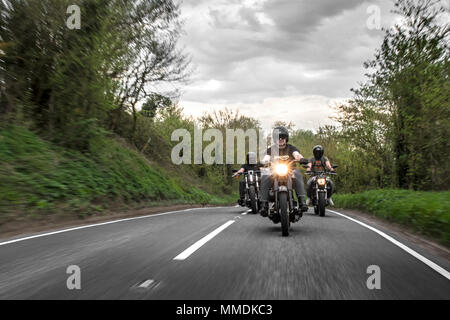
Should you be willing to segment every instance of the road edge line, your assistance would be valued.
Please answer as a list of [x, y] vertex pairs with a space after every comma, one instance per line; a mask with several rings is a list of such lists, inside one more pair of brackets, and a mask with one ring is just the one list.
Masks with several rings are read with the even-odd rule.
[[394, 244], [414, 257], [434, 270], [449, 280], [450, 280], [450, 272], [435, 263], [397, 240], [383, 232], [371, 226], [353, 218], [346, 215], [333, 210], [327, 209], [329, 211], [336, 214], [348, 219], [361, 225], [365, 227], [378, 234], [387, 240]]
[[[0, 242], [0, 246], [37, 238], [67, 232], [87, 228], [99, 226], [116, 223], [152, 217], [170, 214], [177, 213], [194, 210], [209, 208], [212, 207], [203, 207], [199, 208], [191, 208], [180, 210], [166, 212], [135, 217], [121, 219], [93, 224], [80, 226], [56, 231], [39, 234], [22, 238], [15, 239], [2, 242]], [[226, 208], [224, 207], [213, 207], [216, 208]]]

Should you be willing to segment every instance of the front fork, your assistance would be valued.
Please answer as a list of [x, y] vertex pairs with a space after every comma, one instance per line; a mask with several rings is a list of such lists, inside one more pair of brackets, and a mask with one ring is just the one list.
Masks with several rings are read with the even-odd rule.
[[[288, 202], [288, 209], [289, 213], [292, 212], [294, 207], [293, 202], [293, 194], [292, 183], [292, 179], [288, 179], [287, 182]], [[277, 178], [275, 178], [274, 181], [273, 186], [275, 201], [275, 212], [279, 214], [279, 207], [278, 194], [280, 191], [280, 188], [279, 183]], [[284, 190], [280, 192], [286, 192]]]
[[316, 205], [318, 205], [319, 197], [319, 192], [321, 193], [325, 193], [325, 197], [323, 198], [327, 199], [327, 186], [325, 185], [324, 189], [319, 189], [319, 187], [316, 183]]

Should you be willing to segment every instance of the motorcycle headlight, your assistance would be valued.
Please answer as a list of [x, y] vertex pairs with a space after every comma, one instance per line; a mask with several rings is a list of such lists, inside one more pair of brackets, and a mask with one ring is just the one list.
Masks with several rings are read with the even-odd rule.
[[319, 178], [317, 181], [318, 185], [323, 186], [326, 184], [326, 179], [324, 178]]
[[285, 164], [277, 164], [275, 167], [276, 174], [280, 176], [286, 176], [288, 172], [288, 166]]

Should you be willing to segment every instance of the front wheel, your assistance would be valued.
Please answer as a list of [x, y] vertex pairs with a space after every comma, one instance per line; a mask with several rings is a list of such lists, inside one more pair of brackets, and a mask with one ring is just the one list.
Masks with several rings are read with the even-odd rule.
[[279, 194], [279, 198], [280, 216], [282, 232], [282, 236], [288, 236], [289, 234], [289, 229], [290, 225], [288, 208], [287, 193], [283, 192]]
[[255, 185], [254, 187], [253, 185], [249, 187], [249, 194], [251, 205], [252, 212], [253, 214], [257, 214], [258, 212], [258, 202], [256, 196]]
[[319, 216], [323, 217], [325, 214], [325, 208], [326, 204], [325, 193], [323, 192], [319, 192], [318, 206]]

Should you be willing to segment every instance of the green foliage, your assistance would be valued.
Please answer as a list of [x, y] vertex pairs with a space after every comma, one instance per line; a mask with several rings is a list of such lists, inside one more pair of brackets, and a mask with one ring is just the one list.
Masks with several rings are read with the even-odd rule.
[[162, 95], [153, 93], [150, 96], [143, 105], [141, 111], [138, 113], [144, 116], [153, 119], [156, 115], [157, 110], [161, 110], [161, 109], [170, 107], [172, 105], [172, 101], [167, 97], [163, 96]]
[[[0, 2], [0, 41], [2, 48], [0, 59], [0, 116], [6, 113], [14, 116], [20, 125], [26, 120], [42, 135], [63, 146], [82, 151], [88, 151], [90, 137], [100, 127], [118, 132], [125, 131], [117, 125], [123, 115], [131, 124], [127, 137], [133, 142], [135, 135], [138, 103], [156, 95], [148, 89], [164, 82], [181, 82], [187, 77], [188, 58], [175, 46], [180, 32], [179, 7], [171, 0], [145, 1], [117, 0], [39, 0], [5, 0]], [[68, 18], [66, 11], [69, 5], [78, 5], [81, 11], [81, 29], [71, 31], [66, 25], [64, 18]], [[133, 117], [125, 117], [131, 113]]]
[[377, 187], [392, 186], [417, 190], [437, 190], [448, 189], [450, 182], [449, 134], [450, 122], [450, 82], [449, 78], [450, 58], [449, 41], [450, 25], [440, 22], [447, 10], [441, 7], [439, 1], [421, 0], [398, 0], [395, 4], [398, 13], [404, 17], [404, 23], [387, 30], [383, 43], [372, 61], [367, 62], [365, 66], [374, 70], [368, 77], [368, 81], [354, 91], [355, 97], [348, 103], [338, 107], [339, 115], [337, 119], [342, 124], [342, 138], [351, 144], [356, 152], [373, 161], [379, 166]]
[[389, 189], [373, 190], [355, 194], [337, 194], [333, 197], [336, 207], [344, 208], [359, 209], [373, 214], [382, 218], [408, 226], [421, 233], [436, 238], [447, 246], [450, 245], [450, 191], [440, 192], [424, 192], [407, 190]]
[[138, 153], [123, 145], [114, 139], [100, 136], [91, 139], [89, 153], [85, 154], [57, 146], [43, 140], [27, 129], [15, 126], [6, 126], [0, 130], [0, 201], [0, 212], [4, 213], [0, 220], [5, 220], [8, 212], [22, 211], [24, 215], [39, 212], [52, 213], [65, 211], [83, 214], [99, 212], [110, 203], [118, 201], [125, 204], [143, 201], [160, 201], [171, 200], [177, 203], [217, 204], [222, 203], [229, 203], [231, 199], [212, 195], [175, 177], [159, 166], [152, 165]]

